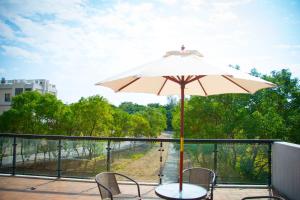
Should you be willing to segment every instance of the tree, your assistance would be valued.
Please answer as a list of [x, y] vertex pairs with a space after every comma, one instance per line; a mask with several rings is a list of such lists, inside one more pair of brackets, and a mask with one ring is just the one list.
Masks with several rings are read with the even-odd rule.
[[36, 104], [35, 113], [37, 118], [40, 123], [41, 128], [44, 134], [64, 134], [65, 131], [61, 129], [62, 123], [65, 123], [63, 117], [67, 111], [65, 105], [53, 95], [51, 94], [43, 94], [39, 99], [38, 103]]
[[144, 111], [146, 108], [146, 106], [144, 106], [132, 103], [133, 102], [124, 102], [120, 104], [119, 107], [122, 110], [130, 114], [134, 114], [135, 113]]
[[112, 115], [113, 111], [111, 107], [106, 100], [102, 97], [97, 95], [86, 98], [81, 98], [78, 102], [71, 105], [71, 109], [74, 114], [75, 125], [75, 130], [74, 134], [80, 135], [93, 136], [108, 136], [109, 130], [111, 130], [111, 126], [113, 121], [113, 117]]
[[300, 91], [299, 80], [296, 78], [292, 78], [292, 75], [290, 71], [286, 69], [282, 69], [281, 71], [275, 71], [271, 72], [271, 75], [261, 75], [261, 77], [276, 84], [277, 87], [268, 90], [264, 90], [260, 91], [253, 96], [249, 108], [258, 114], [265, 117], [264, 119], [260, 120], [260, 123], [265, 122], [265, 125], [261, 126], [269, 129], [267, 138], [276, 138], [297, 143], [300, 143], [300, 137], [298, 131], [297, 132], [300, 122], [300, 104], [299, 97]]
[[165, 105], [166, 115], [167, 123], [167, 127], [166, 129], [170, 131], [174, 130], [173, 129], [172, 122], [173, 115], [171, 114], [175, 111], [174, 110], [177, 103], [175, 98], [171, 96], [170, 95], [167, 99], [168, 103]]
[[65, 115], [67, 106], [65, 105], [52, 94], [42, 94], [36, 91], [31, 91], [15, 96], [12, 100], [12, 108], [6, 112], [1, 115], [1, 119], [0, 126], [1, 131], [8, 131], [16, 133], [47, 134], [63, 134], [64, 132], [62, 127], [64, 122], [62, 117]]
[[149, 122], [140, 114], [139, 113], [135, 114], [132, 114], [130, 118], [131, 126], [131, 135], [134, 137], [139, 137], [148, 135], [150, 130], [150, 126]]
[[[41, 132], [41, 122], [39, 121], [39, 117], [36, 112], [38, 103], [42, 97], [42, 96], [39, 92], [35, 91], [32, 92], [26, 92], [20, 95], [13, 97], [12, 102], [12, 112], [10, 113], [14, 113], [14, 117], [19, 120], [18, 121], [18, 126], [19, 126], [17, 131], [21, 133], [34, 134]], [[13, 125], [11, 124], [11, 126], [15, 126]]]
[[[237, 137], [242, 130], [241, 125], [240, 125], [245, 115], [245, 108], [248, 97], [243, 94], [229, 94], [225, 95], [220, 95], [207, 97], [193, 96], [185, 102], [185, 132], [187, 137], [194, 138], [229, 138], [233, 139]], [[179, 116], [175, 118], [175, 119], [180, 120]], [[179, 125], [176, 130], [179, 131]], [[179, 114], [179, 108], [178, 111]]]
[[166, 126], [166, 117], [164, 108], [157, 108], [149, 107], [144, 111], [139, 113], [148, 121], [150, 128], [149, 132], [144, 136], [152, 137], [156, 137], [160, 135], [163, 130], [165, 130]]
[[113, 120], [111, 132], [110, 136], [115, 137], [124, 137], [130, 135], [130, 130], [131, 126], [130, 119], [131, 121], [130, 115], [126, 112], [118, 108], [115, 108], [113, 114]]
[[0, 130], [3, 134], [5, 132], [18, 133], [23, 132], [22, 129], [22, 125], [21, 121], [18, 116], [18, 111], [15, 109], [11, 108], [11, 109], [5, 112], [1, 115], [0, 116]]

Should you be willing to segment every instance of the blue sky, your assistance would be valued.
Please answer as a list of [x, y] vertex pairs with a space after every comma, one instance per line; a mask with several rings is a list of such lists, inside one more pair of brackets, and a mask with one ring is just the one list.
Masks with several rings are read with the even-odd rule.
[[5, 1], [0, 1], [0, 76], [9, 79], [23, 79], [44, 78], [57, 85], [58, 93], [58, 98], [67, 103], [76, 102], [81, 96], [86, 97], [97, 94], [104, 96], [114, 105], [127, 100], [143, 104], [154, 102], [166, 103], [166, 98], [153, 95], [114, 93], [110, 89], [93, 86], [97, 82], [121, 72], [159, 58], [168, 50], [177, 50], [183, 44], [189, 49], [199, 50], [213, 64], [225, 65], [236, 64], [241, 65], [241, 70], [248, 72], [255, 67], [259, 72], [267, 74], [274, 70], [289, 68], [294, 77], [300, 77], [300, 0], [224, 0], [218, 1], [196, 0], [164, 0], [142, 1], [91, 1], [85, 0], [63, 1], [59, 0], [43, 1]]

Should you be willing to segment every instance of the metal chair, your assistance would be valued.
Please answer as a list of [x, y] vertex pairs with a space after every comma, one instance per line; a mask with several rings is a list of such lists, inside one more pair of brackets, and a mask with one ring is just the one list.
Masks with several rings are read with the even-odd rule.
[[245, 197], [241, 199], [243, 200], [258, 199], [273, 200], [286, 200], [284, 198], [277, 196], [248, 196], [250, 197]]
[[208, 192], [206, 198], [206, 199], [213, 200], [213, 193], [215, 182], [215, 174], [212, 170], [205, 168], [195, 167], [197, 168], [189, 168], [184, 170], [183, 172], [184, 176], [187, 175], [188, 175], [188, 182], [192, 184], [199, 185], [205, 188]]
[[[115, 199], [122, 198], [122, 199], [126, 198], [141, 199], [140, 190], [139, 184], [137, 182], [130, 178], [122, 174], [111, 172], [103, 172], [96, 175], [95, 180], [98, 186], [99, 191], [102, 199], [109, 198], [112, 200], [115, 198]], [[137, 196], [132, 195], [122, 196], [116, 177], [116, 175], [119, 176], [123, 177], [132, 182], [137, 186]]]

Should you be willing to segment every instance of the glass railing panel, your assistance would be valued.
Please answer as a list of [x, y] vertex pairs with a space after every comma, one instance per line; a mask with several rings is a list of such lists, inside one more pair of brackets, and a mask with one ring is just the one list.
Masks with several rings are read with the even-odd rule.
[[[91, 140], [88, 138], [75, 138], [61, 137], [53, 137], [46, 139], [20, 137], [16, 136], [16, 163], [15, 174], [37, 175], [50, 176], [74, 177], [79, 178], [94, 178], [96, 174], [109, 170], [115, 172], [121, 173], [133, 178], [139, 182], [160, 183], [178, 182], [179, 162], [179, 144], [178, 140], [163, 142], [150, 140], [140, 141], [124, 141], [119, 142], [114, 139], [109, 141], [105, 140]], [[213, 142], [195, 141], [186, 142], [184, 148], [184, 164], [183, 169], [194, 167], [202, 167], [211, 169], [215, 171], [217, 175], [217, 184], [268, 184], [269, 172], [269, 143], [257, 143], [242, 141], [229, 141], [229, 143], [224, 143], [224, 141]], [[0, 139], [0, 173], [13, 173], [13, 145], [14, 137], [3, 135]], [[59, 141], [61, 141], [61, 162], [59, 162]], [[62, 171], [57, 171], [59, 166]], [[107, 149], [109, 143], [111, 149]]]
[[179, 143], [173, 142], [165, 142], [164, 145], [165, 156], [164, 160], [162, 174], [163, 172], [162, 183], [167, 183], [178, 182], [179, 173], [178, 175], [179, 169], [179, 151], [180, 146]]
[[[213, 169], [214, 163], [214, 145], [212, 144], [201, 144], [185, 143], [184, 148], [184, 153], [183, 170], [188, 168], [197, 167], [201, 167], [206, 168]], [[163, 183], [166, 183], [177, 182], [179, 178], [179, 159], [180, 149], [179, 143], [169, 143], [169, 146], [166, 161], [165, 167], [163, 171], [164, 172]], [[187, 181], [188, 179], [187, 174], [183, 174], [183, 181]]]
[[6, 173], [11, 174], [12, 172], [13, 154], [13, 137], [0, 137], [0, 172], [2, 173]]
[[233, 143], [231, 144], [218, 144], [217, 171], [217, 183], [236, 184], [268, 184], [268, 145], [264, 144], [241, 144]]
[[[186, 143], [184, 146], [184, 154], [183, 169], [185, 169], [193, 167], [202, 167], [206, 168], [213, 169], [214, 159], [214, 145], [212, 144], [196, 144]], [[164, 175], [162, 179], [164, 183], [178, 182], [179, 172], [179, 147], [180, 149], [179, 143], [173, 143], [171, 142], [166, 145], [166, 159], [164, 164], [163, 173]], [[184, 180], [187, 178], [183, 176]]]
[[185, 168], [183, 169], [194, 167], [199, 167], [211, 169], [213, 170], [214, 168], [214, 144], [185, 144]]
[[57, 162], [58, 150], [57, 151], [58, 142], [55, 140], [41, 139], [29, 139], [17, 138], [16, 157], [16, 174], [36, 175], [51, 176], [57, 176]]
[[106, 171], [106, 167], [107, 141], [80, 140], [62, 140], [61, 145], [62, 143], [61, 162], [61, 176], [64, 177], [88, 178], [94, 178], [96, 174], [97, 174], [103, 171]]
[[139, 141], [124, 141], [120, 142], [111, 142], [111, 171], [120, 173], [128, 176], [138, 181], [143, 182], [153, 182], [157, 183], [159, 178], [160, 164], [160, 143], [155, 142]]

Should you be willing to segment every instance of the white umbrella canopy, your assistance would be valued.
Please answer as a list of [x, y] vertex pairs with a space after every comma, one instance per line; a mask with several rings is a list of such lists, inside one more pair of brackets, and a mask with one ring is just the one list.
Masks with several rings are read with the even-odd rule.
[[182, 192], [182, 182], [183, 160], [184, 142], [183, 138], [184, 134], [184, 94], [205, 96], [230, 93], [247, 93], [252, 94], [261, 89], [275, 87], [276, 85], [272, 83], [242, 72], [236, 69], [224, 66], [213, 66], [206, 63], [202, 55], [198, 51], [192, 50], [186, 50], [186, 52], [182, 46], [182, 51], [170, 51], [162, 58], [158, 60], [141, 66], [123, 73], [119, 75], [95, 84], [98, 85], [108, 87], [112, 89], [116, 92], [129, 92], [152, 93], [159, 95], [174, 95], [178, 94], [181, 96], [180, 145], [179, 181], [179, 191]]
[[274, 87], [275, 85], [269, 82], [242, 72], [236, 69], [225, 66], [213, 66], [206, 63], [204, 57], [197, 51], [173, 51], [167, 53], [164, 57], [158, 60], [141, 66], [106, 80], [97, 83], [95, 84], [111, 88], [116, 92], [129, 92], [152, 93], [159, 95], [175, 95], [181, 93], [180, 84], [171, 80], [172, 77], [177, 80], [182, 78], [188, 82], [185, 86], [185, 94], [205, 96], [212, 95], [230, 93], [248, 93], [252, 94], [261, 89], [266, 88]]

